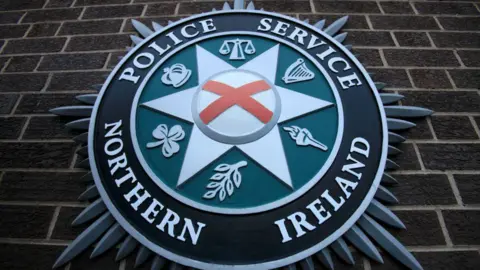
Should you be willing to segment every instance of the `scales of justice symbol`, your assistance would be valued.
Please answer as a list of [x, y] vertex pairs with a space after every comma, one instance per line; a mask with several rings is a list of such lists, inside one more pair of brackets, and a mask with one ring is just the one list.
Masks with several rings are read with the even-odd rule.
[[[292, 182], [280, 133], [282, 132], [278, 125], [291, 119], [301, 117], [312, 112], [333, 107], [333, 103], [276, 85], [279, 46], [278, 44], [236, 68], [212, 53], [197, 45], [196, 50], [198, 73], [198, 84], [191, 88], [183, 90], [140, 104], [148, 109], [175, 117], [193, 124], [193, 126], [177, 183], [177, 187], [182, 185], [207, 166], [215, 161], [232, 148], [236, 147], [277, 178], [280, 182], [293, 189]], [[294, 143], [300, 147], [314, 147], [322, 151], [327, 151], [328, 147], [315, 139], [308, 129], [296, 126], [285, 126], [283, 131], [289, 134]], [[230, 60], [242, 60], [245, 56], [241, 50], [241, 45], [245, 43], [246, 54], [256, 54], [252, 41], [239, 39], [225, 41], [218, 52], [223, 55], [230, 51]], [[163, 137], [169, 145], [175, 145], [175, 152], [182, 151], [175, 140], [168, 142], [169, 136], [182, 140], [189, 137], [177, 134], [184, 132], [178, 124], [169, 129], [164, 127]], [[300, 78], [296, 82], [313, 79], [313, 76], [305, 76], [304, 80]], [[289, 72], [299, 69], [297, 61], [294, 68], [289, 68]], [[173, 129], [178, 130], [170, 134]]]
[[245, 60], [245, 53], [249, 55], [255, 54], [256, 51], [253, 45], [252, 41], [243, 39], [236, 38], [238, 39], [226, 40], [225, 40], [220, 48], [219, 52], [223, 55], [227, 55], [230, 54], [229, 59], [232, 60]]

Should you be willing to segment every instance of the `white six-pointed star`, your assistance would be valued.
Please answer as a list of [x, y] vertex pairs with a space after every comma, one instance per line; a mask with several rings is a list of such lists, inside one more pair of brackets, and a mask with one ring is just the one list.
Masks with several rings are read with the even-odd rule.
[[177, 184], [179, 186], [184, 183], [201, 170], [213, 162], [233, 147], [238, 148], [289, 187], [293, 188], [290, 174], [280, 135], [278, 124], [311, 112], [329, 107], [332, 103], [275, 85], [276, 90], [280, 98], [281, 110], [278, 121], [268, 133], [255, 141], [237, 145], [218, 142], [203, 133], [195, 123], [192, 113], [192, 104], [195, 93], [199, 90], [199, 86], [216, 74], [231, 70], [245, 70], [263, 76], [271, 83], [275, 83], [279, 50], [279, 44], [273, 47], [239, 67], [235, 68], [225, 61], [197, 45], [196, 50], [198, 73], [198, 85], [194, 87], [141, 104], [155, 111], [164, 113], [184, 120], [193, 123], [193, 127]]

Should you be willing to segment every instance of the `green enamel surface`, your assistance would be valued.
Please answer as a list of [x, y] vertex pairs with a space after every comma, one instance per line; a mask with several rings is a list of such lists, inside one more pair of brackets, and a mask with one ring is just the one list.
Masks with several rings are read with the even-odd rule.
[[[142, 154], [148, 165], [158, 178], [173, 191], [191, 200], [205, 205], [223, 208], [243, 208], [256, 207], [282, 199], [303, 186], [315, 176], [325, 163], [335, 142], [338, 126], [338, 114], [335, 106], [308, 114], [286, 122], [279, 124], [281, 138], [286, 155], [289, 169], [292, 178], [293, 188], [288, 187], [237, 148], [233, 148], [218, 159], [206, 167], [180, 187], [176, 186], [193, 125], [182, 120], [138, 106], [136, 120], [137, 138]], [[322, 73], [308, 60], [302, 55], [291, 48], [284, 45], [280, 46], [276, 85], [314, 97], [335, 103], [334, 95]], [[147, 83], [140, 97], [139, 104], [199, 85], [196, 67], [195, 46], [190, 46], [175, 55], [162, 64]], [[243, 180], [239, 188], [235, 187], [232, 195], [221, 201], [217, 197], [209, 200], [202, 198], [208, 190], [206, 187], [215, 173], [214, 169], [221, 163], [234, 164], [243, 160], [249, 164], [239, 169]], [[152, 136], [152, 131], [160, 124], [165, 124], [170, 128], [175, 125], [181, 125], [186, 134], [183, 140], [179, 142], [180, 151], [168, 159], [163, 156], [160, 147], [149, 149], [145, 147], [147, 143], [156, 141]], [[234, 66], [238, 67], [279, 43], [258, 37], [249, 37], [256, 49], [256, 53], [252, 55], [246, 55], [246, 61], [228, 61], [228, 56], [221, 55], [218, 51], [224, 40], [233, 38], [229, 37], [201, 41], [198, 45], [208, 50]], [[161, 79], [164, 67], [168, 67], [175, 63], [181, 63], [192, 70], [192, 75], [188, 82], [180, 88], [176, 88], [162, 84]], [[281, 79], [289, 65], [299, 58], [303, 58], [306, 62], [307, 67], [315, 73], [315, 79], [308, 81], [289, 84], [285, 84]], [[324, 152], [313, 147], [297, 146], [283, 127], [293, 125], [308, 129], [316, 139], [329, 147], [328, 151]], [[238, 38], [245, 39], [245, 35]]]

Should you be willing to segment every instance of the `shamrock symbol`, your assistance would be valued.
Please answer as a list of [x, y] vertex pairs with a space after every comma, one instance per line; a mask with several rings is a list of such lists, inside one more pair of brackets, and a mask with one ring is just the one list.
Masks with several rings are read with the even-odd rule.
[[167, 125], [161, 123], [152, 133], [153, 137], [159, 141], [147, 143], [146, 147], [150, 148], [148, 149], [158, 147], [162, 145], [162, 152], [164, 157], [168, 158], [179, 151], [181, 146], [176, 142], [181, 140], [185, 137], [185, 133], [180, 125], [175, 125], [169, 130]]

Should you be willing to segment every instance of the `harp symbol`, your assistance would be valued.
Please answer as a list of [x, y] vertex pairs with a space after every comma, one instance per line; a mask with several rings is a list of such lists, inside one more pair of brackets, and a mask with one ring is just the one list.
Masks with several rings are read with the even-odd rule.
[[287, 68], [283, 77], [282, 80], [287, 84], [310, 80], [314, 78], [315, 76], [313, 72], [306, 67], [305, 61], [301, 58], [299, 58]]

